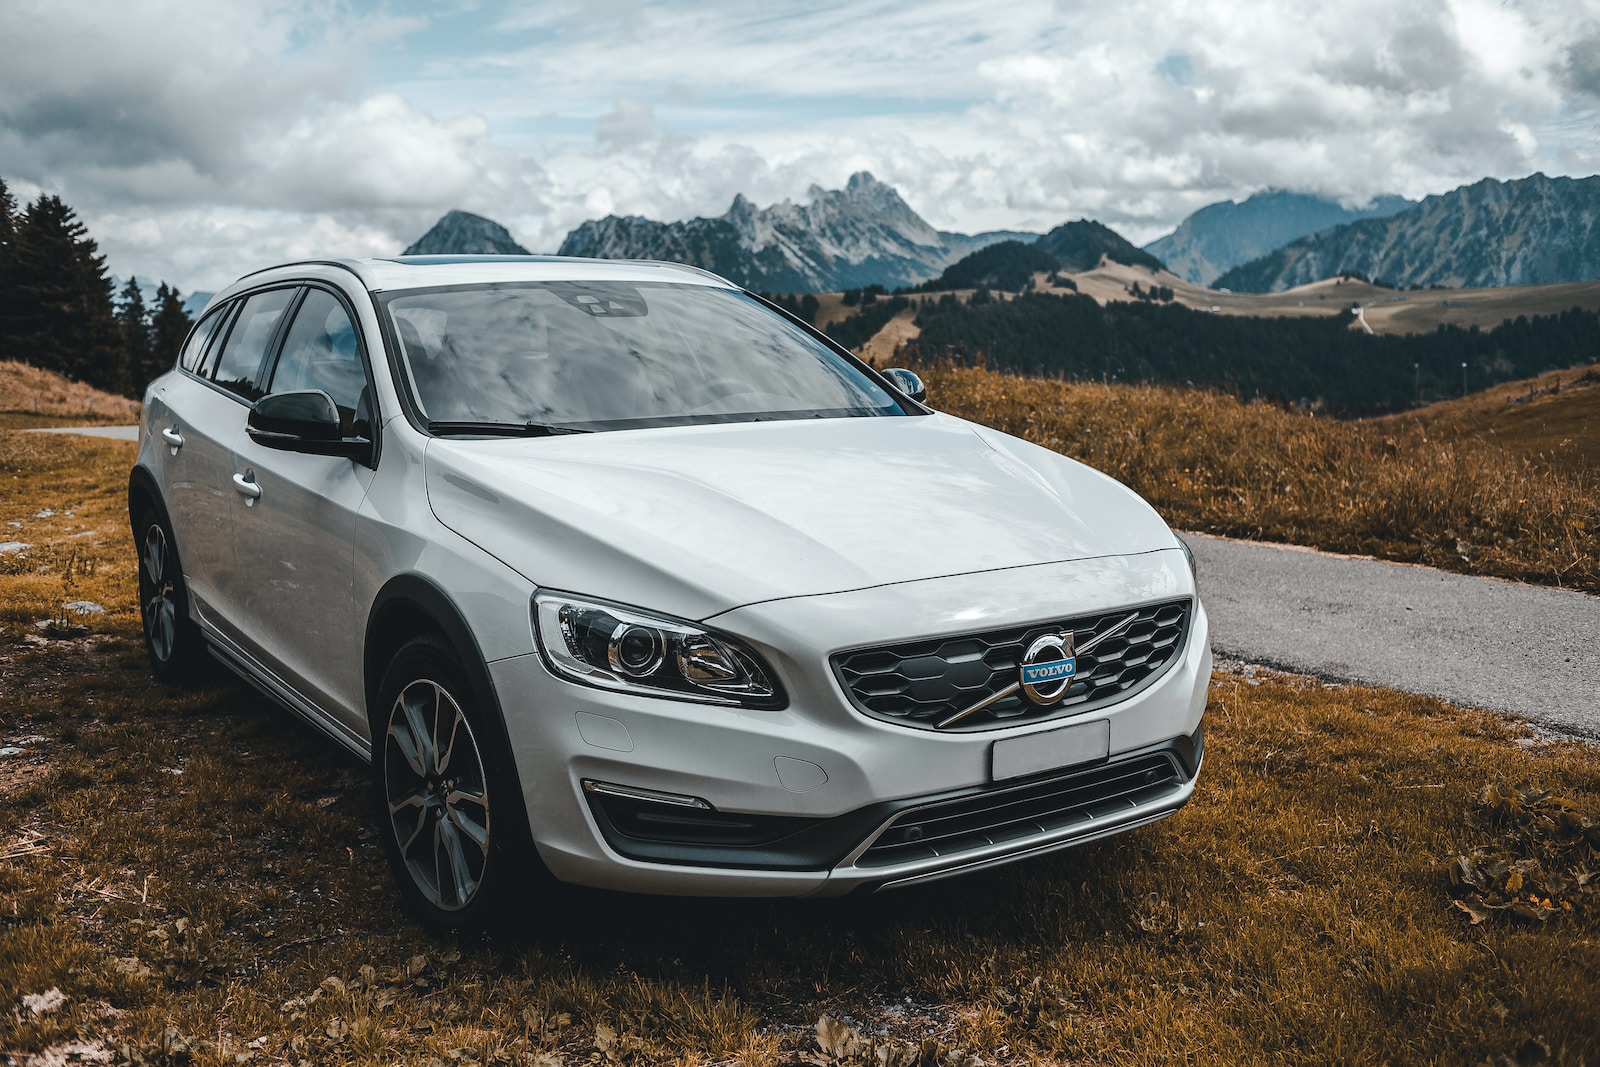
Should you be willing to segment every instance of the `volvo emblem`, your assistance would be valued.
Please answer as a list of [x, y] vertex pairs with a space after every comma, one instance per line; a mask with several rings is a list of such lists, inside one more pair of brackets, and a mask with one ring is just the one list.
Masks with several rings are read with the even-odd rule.
[[1062, 698], [1070, 687], [1076, 672], [1076, 662], [1074, 634], [1070, 632], [1045, 635], [1035, 640], [1027, 649], [1019, 669], [1019, 681], [1023, 694], [1036, 705], [1048, 705]]

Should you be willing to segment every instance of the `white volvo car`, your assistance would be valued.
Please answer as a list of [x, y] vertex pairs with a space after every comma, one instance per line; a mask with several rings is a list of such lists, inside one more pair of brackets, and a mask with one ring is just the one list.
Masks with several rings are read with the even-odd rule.
[[247, 276], [217, 295], [185, 343], [177, 366], [149, 387], [130, 496], [146, 642], [157, 675], [177, 681], [207, 653], [371, 763], [383, 840], [408, 904], [435, 928], [470, 927], [534, 901], [544, 878], [640, 892], [707, 895], [828, 895], [909, 885], [1052, 851], [1148, 823], [1176, 811], [1194, 791], [1212, 658], [1189, 553], [1150, 506], [1120, 484], [1064, 456], [926, 407], [914, 373], [876, 372], [811, 328], [715, 275], [669, 264], [530, 257], [405, 257], [289, 264]]

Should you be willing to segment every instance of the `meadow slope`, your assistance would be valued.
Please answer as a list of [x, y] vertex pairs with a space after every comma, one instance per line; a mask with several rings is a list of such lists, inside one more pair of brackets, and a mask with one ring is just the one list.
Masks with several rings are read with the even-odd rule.
[[131, 444], [0, 432], [0, 521], [30, 548], [0, 555], [0, 741], [0, 850], [0, 1057], [137, 1064], [431, 1064], [728, 1067], [977, 1067], [981, 1063], [1225, 1064], [1600, 1062], [1600, 866], [1600, 755], [1589, 745], [1544, 742], [1516, 723], [1420, 697], [1237, 668], [1218, 674], [1207, 713], [1207, 759], [1196, 801], [1166, 822], [1031, 863], [877, 897], [821, 902], [682, 901], [564, 890], [530, 901], [525, 930], [484, 943], [430, 937], [405, 918], [378, 849], [362, 766], [245, 686], [218, 677], [190, 691], [155, 684], [139, 647], [131, 549], [122, 503]]
[[1442, 440], [1402, 425], [1340, 422], [1203, 390], [1048, 381], [944, 364], [923, 368], [931, 403], [944, 411], [1006, 431], [1094, 466], [1139, 491], [1176, 528], [1360, 554], [1600, 593], [1600, 474], [1542, 455], [1517, 455], [1491, 439], [1461, 435]]

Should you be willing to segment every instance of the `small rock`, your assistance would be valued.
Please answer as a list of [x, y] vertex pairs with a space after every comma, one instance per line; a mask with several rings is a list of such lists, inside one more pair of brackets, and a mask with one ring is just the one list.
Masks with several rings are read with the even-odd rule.
[[68, 998], [55, 986], [43, 993], [37, 994], [27, 994], [22, 997], [22, 1005], [24, 1010], [36, 1016], [50, 1014], [61, 1008], [66, 1002]]
[[46, 508], [41, 510], [35, 514], [35, 518], [43, 519], [52, 517], [56, 514], [53, 509]]
[[18, 541], [6, 541], [0, 543], [0, 554], [6, 554], [23, 552], [32, 547], [30, 544]]
[[0, 757], [12, 756], [22, 754], [24, 750], [17, 746], [12, 745], [8, 746], [0, 747]]
[[111, 957], [111, 965], [113, 969], [127, 976], [136, 978], [151, 977], [152, 971], [137, 955], [126, 957]]
[[80, 615], [105, 614], [106, 608], [94, 602], [81, 600], [68, 603], [64, 605], [65, 609]]
[[106, 1045], [78, 1040], [50, 1046], [27, 1062], [34, 1067], [65, 1067], [69, 1065], [108, 1065], [117, 1061], [116, 1051]]

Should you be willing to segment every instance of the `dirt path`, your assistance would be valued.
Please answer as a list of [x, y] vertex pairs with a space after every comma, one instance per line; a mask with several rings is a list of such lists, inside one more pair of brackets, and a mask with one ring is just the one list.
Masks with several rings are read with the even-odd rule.
[[893, 318], [862, 347], [863, 359], [875, 366], [886, 367], [891, 365], [898, 346], [919, 336], [920, 330], [914, 323], [915, 309], [909, 309], [899, 313]]

